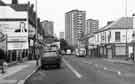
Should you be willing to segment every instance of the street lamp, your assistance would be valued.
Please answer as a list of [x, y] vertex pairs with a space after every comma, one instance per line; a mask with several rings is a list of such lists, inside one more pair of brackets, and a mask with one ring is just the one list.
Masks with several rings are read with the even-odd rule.
[[[37, 13], [38, 13], [37, 6], [37, 2], [38, 4], [37, 0], [35, 0], [35, 5], [36, 17], [36, 28], [35, 37], [36, 45], [37, 45], [38, 40], [37, 42], [38, 36], [38, 30], [37, 32], [38, 28], [38, 20], [37, 22], [38, 18]], [[35, 55], [36, 53], [36, 64], [39, 65], [39, 61], [38, 63], [39, 60], [38, 58], [39, 58], [37, 54], [40, 54], [36, 52]], [[35, 49], [35, 51], [37, 51], [37, 47]]]
[[[128, 56], [128, 51], [127, 38], [127, 27], [126, 29], [126, 56]], [[125, 17], [127, 17], [127, 0], [125, 0]], [[127, 23], [128, 23], [128, 22], [127, 21]]]
[[135, 62], [135, 14], [132, 15], [133, 19], [133, 30], [132, 39], [133, 51], [133, 59]]

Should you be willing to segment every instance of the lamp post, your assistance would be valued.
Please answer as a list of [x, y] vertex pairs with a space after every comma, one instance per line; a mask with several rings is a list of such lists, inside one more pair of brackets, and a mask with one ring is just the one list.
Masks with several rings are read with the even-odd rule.
[[135, 61], [135, 14], [132, 15], [133, 19], [133, 30], [132, 39], [133, 51], [133, 61]]
[[[128, 51], [127, 38], [127, 27], [126, 29], [126, 56], [128, 56]], [[125, 0], [125, 17], [127, 17], [127, 0]]]
[[[37, 0], [35, 0], [35, 5], [36, 17], [36, 29], [35, 36], [35, 40], [36, 44], [34, 45], [37, 45], [37, 41], [38, 37], [37, 38], [38, 34], [38, 30], [37, 32], [38, 28], [38, 23], [37, 19], [38, 21], [37, 16], [38, 11], [37, 8]], [[35, 49], [36, 53], [35, 51], [36, 59], [36, 64], [38, 67], [39, 63], [38, 61], [40, 60], [37, 58], [39, 58], [37, 54], [38, 54], [37, 51], [37, 46]]]

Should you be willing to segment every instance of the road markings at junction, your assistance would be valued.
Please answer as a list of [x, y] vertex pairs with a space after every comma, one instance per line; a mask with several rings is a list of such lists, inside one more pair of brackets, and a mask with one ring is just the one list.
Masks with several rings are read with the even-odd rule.
[[111, 69], [104, 67], [104, 70], [117, 73], [119, 75], [121, 75], [121, 72], [119, 70]]
[[76, 75], [79, 79], [83, 77], [82, 76], [76, 69], [74, 69], [64, 58], [63, 61], [70, 70]]
[[88, 61], [82, 61], [83, 63], [88, 64], [92, 64], [97, 68], [101, 68], [106, 71], [114, 72], [120, 76], [121, 74], [122, 76], [122, 72], [118, 70], [112, 69], [110, 69], [106, 67], [96, 64], [93, 63]]
[[[113, 69], [110, 69], [106, 67], [96, 64], [93, 65], [97, 68], [103, 68], [103, 70], [113, 72], [117, 73], [118, 75], [122, 75], [121, 71]], [[94, 64], [92, 62], [84, 61], [82, 61], [83, 63], [88, 64]]]

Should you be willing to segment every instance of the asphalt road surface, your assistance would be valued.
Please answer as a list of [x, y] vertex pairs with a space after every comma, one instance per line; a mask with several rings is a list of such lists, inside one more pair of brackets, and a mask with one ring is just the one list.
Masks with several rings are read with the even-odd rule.
[[55, 69], [57, 68], [52, 67], [46, 70], [39, 70], [30, 77], [25, 83], [26, 84], [135, 84], [135, 83], [125, 80], [126, 79], [120, 76], [115, 73], [109, 72], [104, 70], [97, 67], [99, 65], [95, 65], [90, 63], [87, 63], [83, 62], [89, 59], [87, 58], [81, 58], [83, 57], [79, 58], [74, 56], [64, 56], [63, 58], [62, 67], [59, 69]]

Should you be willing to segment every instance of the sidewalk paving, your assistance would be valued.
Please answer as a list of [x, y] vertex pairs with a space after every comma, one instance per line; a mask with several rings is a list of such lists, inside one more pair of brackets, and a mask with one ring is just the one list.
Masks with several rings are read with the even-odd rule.
[[2, 74], [1, 72], [0, 75], [0, 84], [19, 84], [17, 83], [23, 84], [23, 83], [26, 79], [27, 77], [31, 75], [34, 71], [38, 69], [38, 66], [36, 66], [36, 61], [26, 61], [26, 62], [15, 65], [6, 69], [6, 73]]
[[104, 60], [109, 62], [116, 63], [129, 64], [135, 64], [132, 60], [126, 60], [114, 59], [104, 59]]

